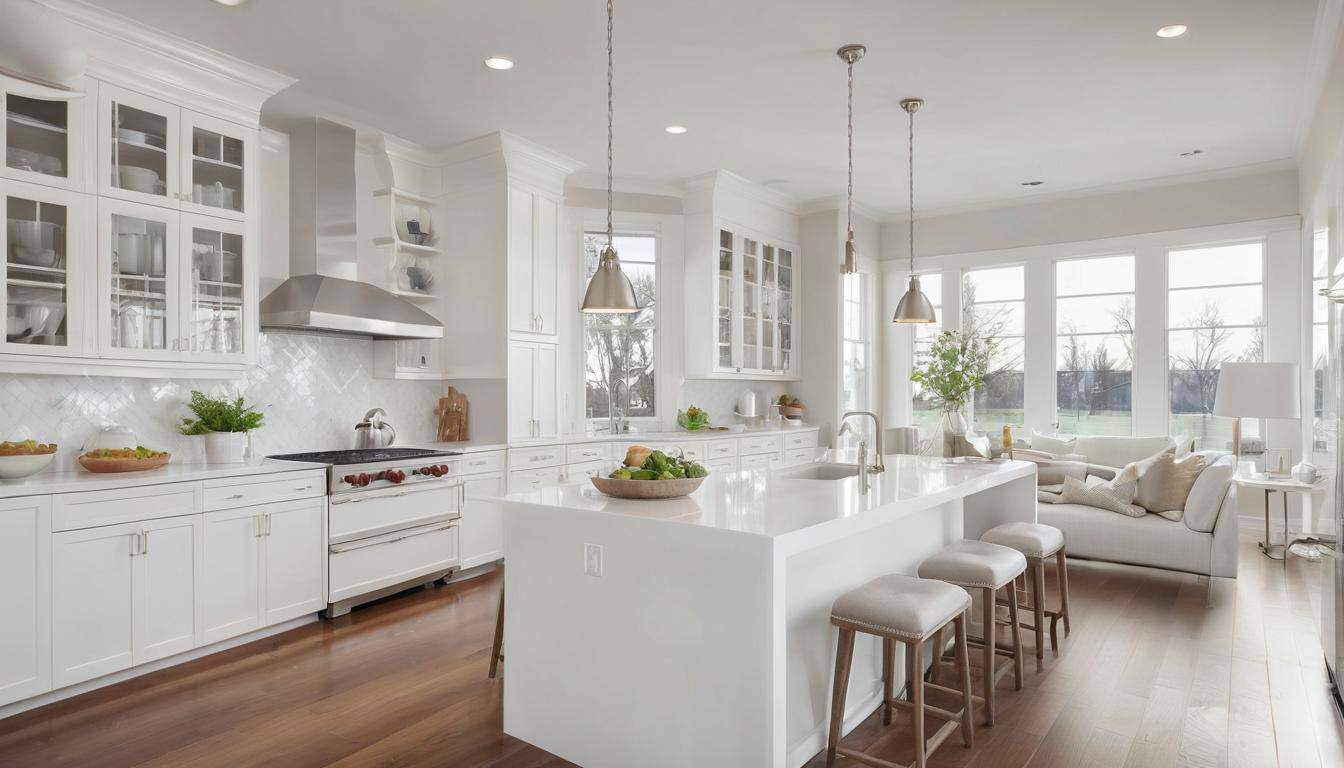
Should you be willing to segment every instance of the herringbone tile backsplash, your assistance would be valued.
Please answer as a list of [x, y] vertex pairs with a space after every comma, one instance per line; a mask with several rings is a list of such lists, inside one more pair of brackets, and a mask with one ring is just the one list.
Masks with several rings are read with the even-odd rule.
[[188, 412], [184, 406], [194, 388], [215, 396], [240, 394], [266, 414], [265, 426], [252, 435], [251, 452], [255, 455], [351, 447], [354, 426], [370, 407], [383, 407], [397, 430], [399, 445], [434, 440], [434, 408], [445, 383], [396, 381], [372, 378], [372, 340], [299, 333], [266, 333], [259, 337], [258, 366], [243, 379], [234, 381], [0, 374], [0, 439], [14, 440], [29, 439], [58, 443], [57, 469], [73, 469], [81, 444], [104, 425], [118, 424], [133, 428], [140, 445], [174, 452], [177, 461], [204, 461], [202, 440], [181, 435], [175, 427]]

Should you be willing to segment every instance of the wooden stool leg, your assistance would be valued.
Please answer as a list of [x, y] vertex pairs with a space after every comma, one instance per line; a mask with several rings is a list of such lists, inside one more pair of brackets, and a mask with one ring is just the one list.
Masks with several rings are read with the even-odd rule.
[[856, 631], [840, 627], [837, 646], [837, 651], [826, 758], [826, 767], [834, 766], [837, 757], [836, 749], [839, 743], [844, 716], [844, 708]]
[[1056, 566], [1060, 592], [1061, 614], [1064, 625], [1064, 632], [1067, 637], [1070, 632], [1070, 624], [1068, 590], [1068, 578], [1065, 548], [1061, 548], [1056, 555]]
[[504, 627], [504, 588], [501, 584], [491, 657], [488, 677], [492, 679], [496, 678], [498, 665], [502, 658], [502, 647]]
[[890, 725], [892, 721], [893, 706], [890, 702], [894, 695], [894, 677], [895, 649], [896, 641], [891, 638], [883, 638], [883, 658], [882, 662], [883, 678], [883, 725]]
[[933, 639], [933, 651], [931, 654], [931, 664], [924, 678], [927, 682], [938, 684], [941, 663], [941, 659], [946, 643], [946, 637], [944, 628], [941, 628], [935, 632]]
[[[961, 722], [964, 746], [970, 749], [973, 745], [973, 705], [966, 631], [967, 611], [954, 619], [956, 652], [961, 688], [963, 695], [963, 706]], [[992, 634], [986, 644], [992, 655], [993, 643]], [[992, 687], [992, 672], [988, 678]]]
[[1023, 670], [1024, 664], [1020, 623], [1018, 595], [1014, 583], [1009, 585], [1009, 611], [1013, 649], [1013, 655], [1015, 686], [1015, 690], [1021, 690], [1023, 683]]
[[995, 621], [996, 611], [995, 590], [991, 588], [982, 589], [983, 598], [982, 615], [984, 644], [983, 649], [984, 661], [984, 694], [986, 725], [993, 726], [995, 718], [994, 690], [996, 679], [995, 671], [996, 663], [996, 636]]
[[923, 641], [917, 641], [912, 644], [908, 644], [906, 649], [911, 655], [914, 661], [916, 672], [912, 677], [910, 683], [913, 721], [912, 726], [915, 751], [915, 768], [926, 768], [927, 761], [926, 748], [923, 676], [917, 673], [922, 665]]
[[1044, 559], [1033, 558], [1030, 562], [1032, 581], [1032, 590], [1031, 599], [1034, 615], [1036, 642], [1036, 656], [1038, 660], [1043, 660], [1045, 623], [1044, 606]]

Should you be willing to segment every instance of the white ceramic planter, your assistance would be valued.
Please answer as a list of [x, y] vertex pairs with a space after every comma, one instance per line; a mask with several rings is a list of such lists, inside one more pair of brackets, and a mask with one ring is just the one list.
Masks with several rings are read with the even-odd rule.
[[247, 432], [210, 432], [205, 435], [205, 447], [206, 461], [211, 464], [220, 463], [242, 463], [245, 459], [247, 444]]

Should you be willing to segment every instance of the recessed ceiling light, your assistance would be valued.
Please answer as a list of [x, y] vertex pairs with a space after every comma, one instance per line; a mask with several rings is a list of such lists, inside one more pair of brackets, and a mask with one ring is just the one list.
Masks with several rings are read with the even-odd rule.
[[1031, 181], [1021, 182], [1021, 186], [1031, 187], [1043, 185], [1045, 181], [1039, 180], [1033, 180]]
[[484, 59], [484, 65], [488, 68], [495, 70], [508, 70], [513, 68], [514, 62], [509, 58], [492, 56]]
[[237, 6], [243, 4], [247, 0], [214, 0], [220, 4], [228, 6]]
[[1174, 24], [1160, 27], [1156, 32], [1157, 36], [1163, 38], [1176, 38], [1184, 35], [1187, 31], [1187, 26], [1182, 24]]
[[685, 134], [688, 130], [686, 126], [678, 125], [669, 125], [665, 127], [665, 132], [669, 134], [678, 135]]
[[1190, 150], [1179, 153], [1179, 157], [1192, 157], [1197, 155], [1204, 154], [1202, 149], [1195, 148]]

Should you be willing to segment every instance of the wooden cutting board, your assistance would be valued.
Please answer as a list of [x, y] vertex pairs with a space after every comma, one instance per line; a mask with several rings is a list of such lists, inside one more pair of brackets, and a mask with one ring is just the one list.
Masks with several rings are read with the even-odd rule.
[[449, 387], [448, 394], [440, 399], [438, 407], [435, 412], [438, 418], [437, 439], [441, 442], [457, 442], [469, 440], [469, 425], [468, 421], [469, 403], [467, 396], [453, 387]]

